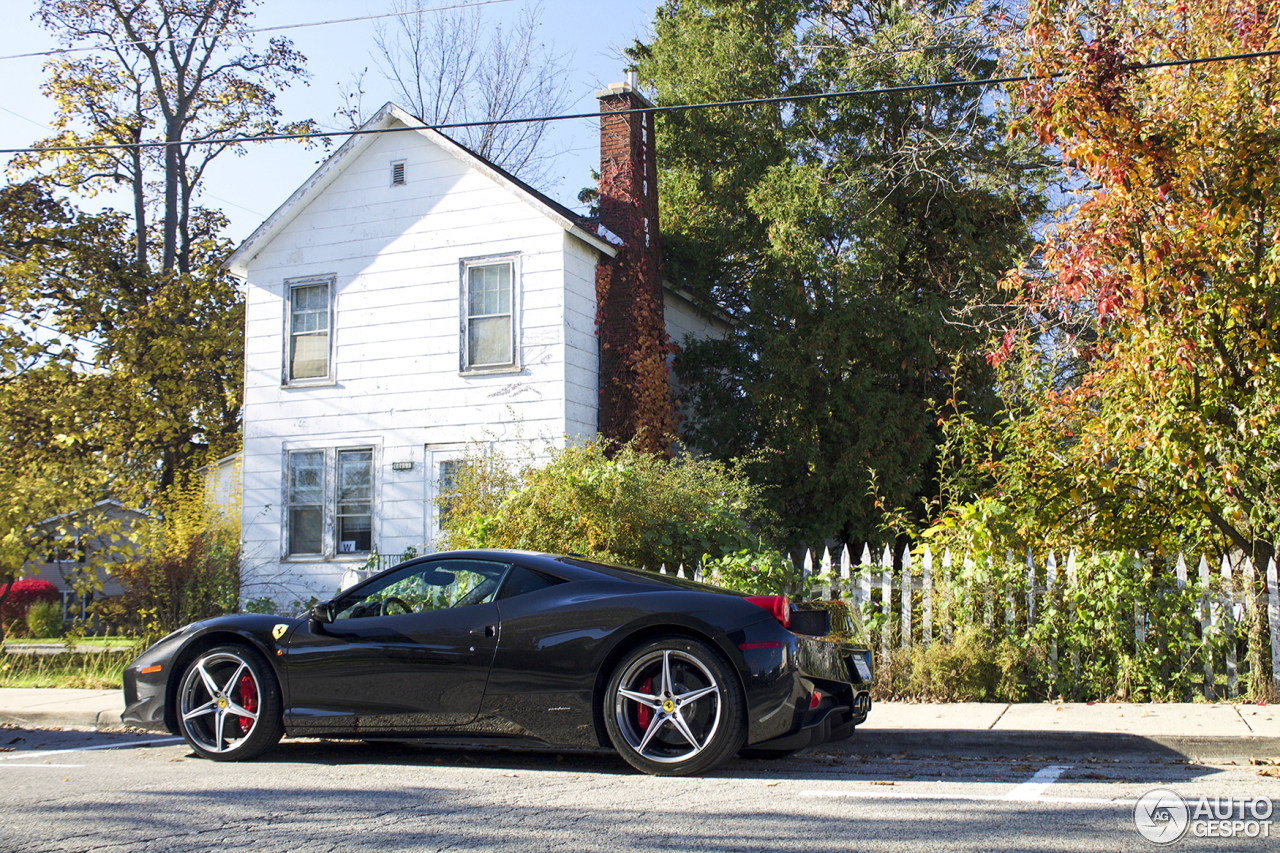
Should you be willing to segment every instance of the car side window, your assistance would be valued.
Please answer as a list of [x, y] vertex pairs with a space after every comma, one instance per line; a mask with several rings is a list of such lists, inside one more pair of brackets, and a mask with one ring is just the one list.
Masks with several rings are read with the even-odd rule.
[[335, 602], [335, 620], [401, 615], [462, 607], [489, 602], [493, 600], [510, 568], [510, 564], [476, 560], [439, 560], [391, 571]]
[[497, 600], [504, 600], [550, 587], [565, 582], [561, 579], [554, 577], [519, 566], [513, 566], [505, 581]]

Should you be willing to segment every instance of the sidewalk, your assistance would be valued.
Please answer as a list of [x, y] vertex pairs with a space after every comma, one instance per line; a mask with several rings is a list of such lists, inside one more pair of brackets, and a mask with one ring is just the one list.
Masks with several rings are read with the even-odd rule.
[[104, 731], [124, 729], [120, 717], [125, 708], [122, 690], [11, 688], [0, 688], [0, 724], [9, 724], [30, 728], [84, 728]]
[[870, 716], [844, 748], [856, 752], [887, 754], [922, 752], [931, 754], [985, 752], [1007, 755], [1130, 757], [1246, 760], [1252, 757], [1280, 757], [1280, 705], [1209, 703], [1126, 704], [1122, 703], [966, 703], [932, 704], [882, 703], [873, 706]]
[[[868, 719], [840, 749], [860, 753], [896, 754], [900, 753], [957, 754], [988, 752], [1005, 755], [1075, 755], [1210, 758], [1234, 760], [1280, 756], [1280, 705], [1063, 703], [1023, 704], [983, 703], [922, 704], [877, 703]], [[31, 728], [72, 728], [122, 730], [123, 695], [120, 690], [36, 689], [0, 688], [0, 722]]]

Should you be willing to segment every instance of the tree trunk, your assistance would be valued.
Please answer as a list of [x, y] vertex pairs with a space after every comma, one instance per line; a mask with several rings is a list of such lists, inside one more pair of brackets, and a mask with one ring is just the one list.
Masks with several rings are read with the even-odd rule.
[[179, 198], [178, 185], [179, 152], [177, 143], [181, 141], [183, 128], [180, 120], [175, 117], [170, 120], [166, 139], [167, 143], [164, 154], [164, 204], [162, 269], [166, 271], [174, 269], [176, 265]]
[[[145, 185], [143, 170], [141, 148], [134, 148], [131, 154], [133, 165], [132, 189], [134, 200], [136, 262], [140, 270], [144, 272], [148, 269], [148, 248]], [[133, 129], [134, 142], [140, 142], [142, 129], [140, 125]]]

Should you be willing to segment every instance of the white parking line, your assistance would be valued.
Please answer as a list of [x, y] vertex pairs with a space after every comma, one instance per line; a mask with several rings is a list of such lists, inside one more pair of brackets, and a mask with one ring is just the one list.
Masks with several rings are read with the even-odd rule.
[[1038, 771], [1027, 781], [1017, 786], [1005, 795], [1005, 799], [1021, 801], [1035, 801], [1043, 795], [1050, 785], [1069, 769], [1070, 765], [1053, 765], [1045, 767]]
[[37, 763], [39, 764], [20, 763], [3, 765], [7, 767], [21, 767], [50, 768], [81, 768], [85, 765], [63, 764]]
[[887, 791], [838, 791], [806, 790], [799, 793], [801, 797], [875, 799], [968, 801], [977, 802], [1014, 802], [1131, 806], [1138, 801], [1128, 799], [1045, 796], [1045, 791], [1071, 767], [1070, 765], [1049, 765], [1038, 771], [1026, 781], [1002, 795], [958, 794], [940, 792], [926, 793]]
[[120, 749], [159, 744], [170, 744], [184, 741], [179, 737], [165, 738], [89, 746], [55, 750], [36, 750], [20, 751], [13, 755], [0, 757], [0, 761], [13, 761], [36, 756], [44, 756], [64, 754], [87, 751], [111, 749]]
[[831, 798], [875, 799], [920, 800], [933, 801], [1012, 802], [1131, 806], [1137, 803], [1137, 799], [1097, 798], [1044, 796], [1025, 800], [1010, 800], [1007, 795], [993, 795], [934, 793], [927, 793], [864, 791], [836, 791], [807, 790], [799, 792], [800, 797]]

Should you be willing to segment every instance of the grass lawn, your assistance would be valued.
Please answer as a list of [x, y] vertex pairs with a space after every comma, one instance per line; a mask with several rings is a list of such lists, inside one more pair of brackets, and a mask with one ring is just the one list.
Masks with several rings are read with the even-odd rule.
[[[86, 636], [80, 641], [79, 645], [103, 646], [113, 648], [131, 648], [139, 642], [134, 638], [114, 636], [110, 637]], [[64, 638], [60, 637], [38, 638], [30, 638], [26, 637], [18, 638], [5, 637], [4, 646], [20, 649], [25, 645], [42, 644], [60, 644], [64, 642]]]
[[64, 688], [119, 689], [122, 684], [123, 669], [133, 658], [133, 654], [123, 654], [118, 650], [103, 650], [98, 652], [41, 654], [27, 653], [0, 653], [0, 688]]

